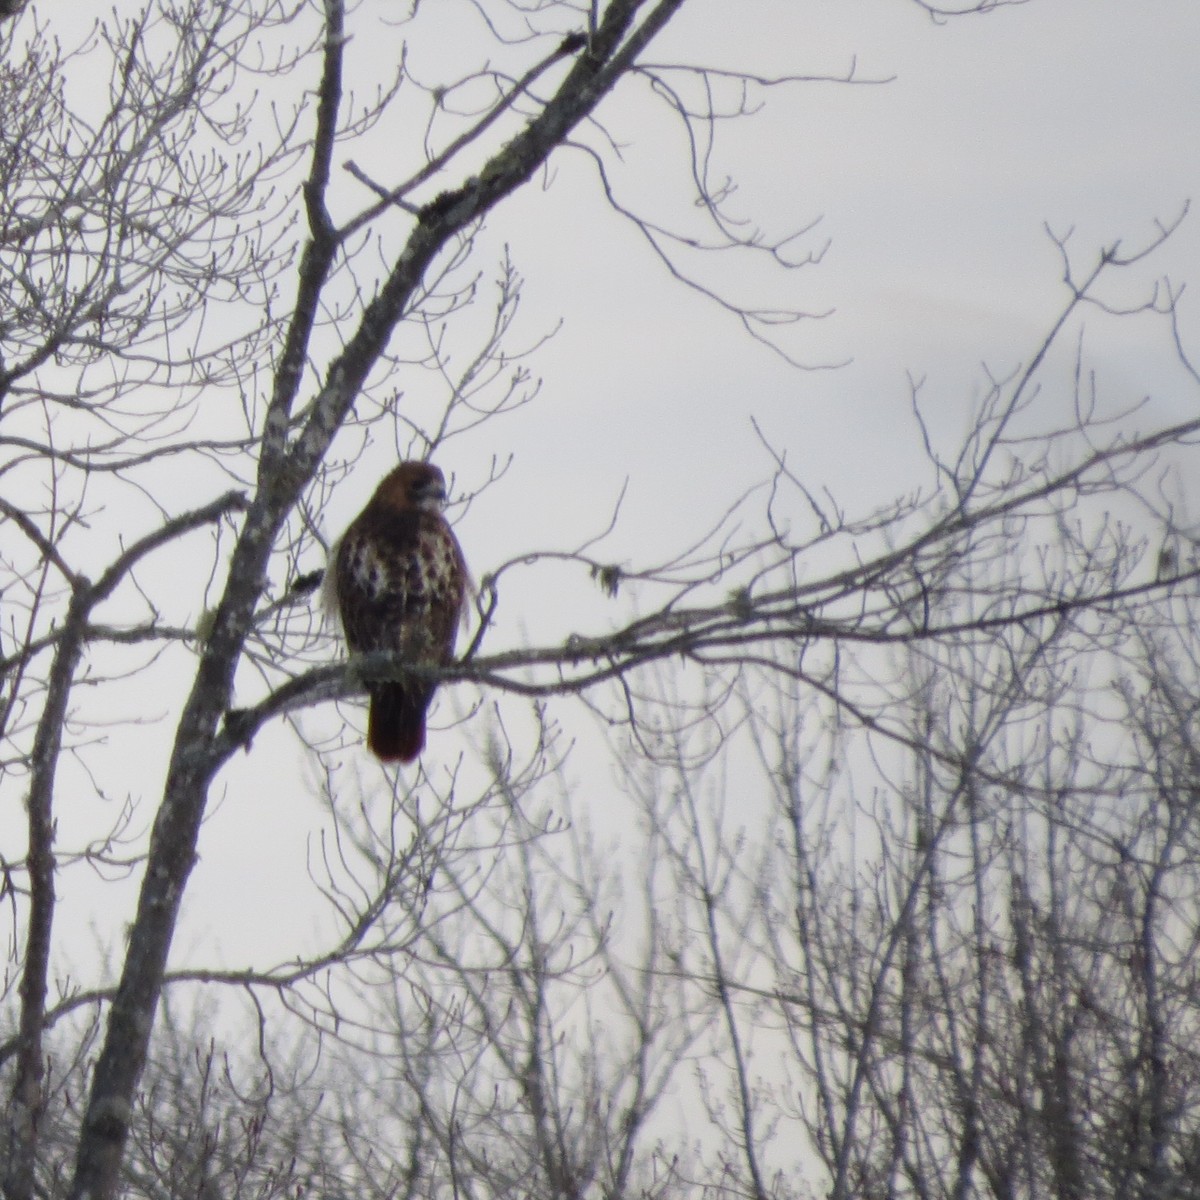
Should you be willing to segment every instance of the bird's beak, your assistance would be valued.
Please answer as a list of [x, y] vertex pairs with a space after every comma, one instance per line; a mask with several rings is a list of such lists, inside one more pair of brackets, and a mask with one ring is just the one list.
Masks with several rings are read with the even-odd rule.
[[417, 506], [427, 511], [438, 513], [444, 508], [447, 499], [444, 484], [431, 481], [422, 484], [414, 490], [413, 499]]

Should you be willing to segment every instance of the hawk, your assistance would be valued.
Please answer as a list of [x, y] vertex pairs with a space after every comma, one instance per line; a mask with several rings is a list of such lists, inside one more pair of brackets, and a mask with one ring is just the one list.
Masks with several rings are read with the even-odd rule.
[[[347, 642], [353, 652], [393, 651], [407, 664], [424, 667], [441, 667], [450, 663], [467, 588], [467, 571], [460, 547], [442, 512], [447, 495], [442, 470], [426, 462], [405, 461], [384, 478], [361, 514], [353, 521], [332, 554], [333, 589]], [[383, 761], [413, 762], [425, 746], [425, 714], [437, 685], [430, 680], [368, 681], [370, 700], [367, 745]]]

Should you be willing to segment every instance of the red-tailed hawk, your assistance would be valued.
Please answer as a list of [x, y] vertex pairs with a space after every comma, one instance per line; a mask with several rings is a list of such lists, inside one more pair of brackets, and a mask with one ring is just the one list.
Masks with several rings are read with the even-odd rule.
[[[467, 587], [467, 572], [459, 543], [441, 514], [447, 496], [442, 471], [428, 462], [403, 462], [382, 481], [367, 506], [347, 530], [333, 555], [333, 585], [346, 639], [354, 652], [394, 651], [406, 662], [417, 666], [441, 666], [450, 663]], [[425, 744], [425, 713], [437, 685], [430, 681], [415, 680], [403, 682], [369, 682], [370, 704], [367, 745], [382, 761], [412, 762]]]

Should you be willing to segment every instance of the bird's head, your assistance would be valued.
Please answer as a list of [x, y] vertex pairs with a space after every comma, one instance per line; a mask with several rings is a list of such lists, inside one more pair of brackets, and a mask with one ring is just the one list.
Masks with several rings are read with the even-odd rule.
[[398, 465], [380, 484], [374, 497], [375, 501], [391, 507], [420, 510], [436, 514], [441, 512], [446, 502], [446, 487], [442, 471], [431, 463], [416, 461], [406, 461]]

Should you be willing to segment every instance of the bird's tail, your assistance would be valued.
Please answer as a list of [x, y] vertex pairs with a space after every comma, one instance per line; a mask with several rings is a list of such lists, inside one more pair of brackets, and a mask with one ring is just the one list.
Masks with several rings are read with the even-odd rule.
[[425, 745], [425, 713], [434, 691], [431, 687], [394, 683], [381, 683], [371, 687], [367, 743], [369, 748], [381, 761], [410, 763], [418, 757]]

